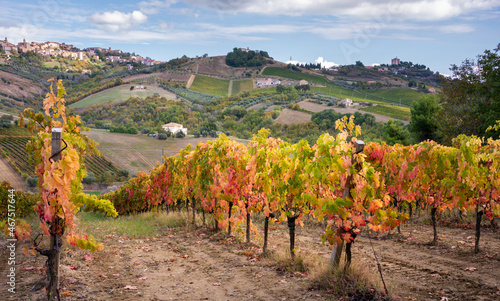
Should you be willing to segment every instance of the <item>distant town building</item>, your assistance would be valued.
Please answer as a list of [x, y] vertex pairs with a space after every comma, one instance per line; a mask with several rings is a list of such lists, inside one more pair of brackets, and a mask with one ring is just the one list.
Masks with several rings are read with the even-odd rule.
[[241, 51], [245, 52], [249, 52], [250, 51], [249, 47], [245, 48], [240, 48]]
[[391, 61], [391, 65], [399, 65], [400, 63], [400, 59], [396, 57], [397, 58], [393, 58]]
[[299, 83], [299, 85], [308, 85], [309, 84], [307, 80], [300, 80]]
[[18, 43], [18, 45], [17, 47], [19, 52], [23, 52], [32, 51], [34, 49], [30, 43], [27, 43], [25, 39], [24, 38], [22, 43]]
[[17, 52], [17, 47], [13, 44], [9, 42], [7, 38], [5, 38], [5, 40], [0, 42], [0, 47], [4, 50], [5, 54], [10, 55], [11, 55], [16, 52]]

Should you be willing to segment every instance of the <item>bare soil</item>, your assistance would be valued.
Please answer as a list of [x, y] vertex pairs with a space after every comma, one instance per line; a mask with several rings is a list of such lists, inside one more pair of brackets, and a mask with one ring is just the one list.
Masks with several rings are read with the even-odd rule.
[[19, 76], [14, 74], [3, 71], [0, 71], [0, 77], [10, 82], [10, 84], [3, 82], [5, 81], [0, 81], [0, 91], [17, 97], [30, 98], [40, 95], [44, 93], [43, 89], [37, 84], [28, 79]]
[[285, 108], [282, 111], [278, 118], [276, 118], [274, 122], [277, 123], [290, 125], [291, 124], [306, 123], [311, 121], [311, 114], [306, 113]]
[[23, 180], [19, 175], [10, 165], [6, 158], [0, 157], [0, 182], [5, 181], [9, 182], [12, 187], [17, 190], [22, 190], [25, 185], [26, 187], [26, 181]]
[[[328, 290], [317, 290], [308, 273], [282, 271], [274, 260], [260, 257], [260, 250], [256, 245], [239, 243], [235, 237], [226, 238], [222, 233], [214, 233], [203, 226], [193, 230], [166, 227], [160, 236], [137, 239], [117, 236], [111, 232], [104, 238], [105, 250], [91, 254], [85, 251], [65, 248], [61, 261], [61, 291], [63, 300], [353, 300], [334, 295]], [[402, 230], [402, 234], [392, 235], [372, 235], [371, 239], [392, 299], [401, 300], [500, 300], [500, 233], [486, 229], [481, 235], [481, 253], [473, 254], [473, 229], [439, 227], [439, 240], [436, 246], [427, 245], [432, 236], [432, 229], [428, 224], [407, 224]], [[7, 300], [39, 300], [43, 295], [44, 275], [43, 258], [21, 256], [21, 243], [18, 243], [16, 259], [17, 291], [15, 295], [7, 294], [5, 281], [0, 282], [0, 290]], [[317, 257], [328, 263], [330, 249], [320, 242], [321, 227], [308, 225], [304, 228], [298, 227], [296, 242], [298, 257]], [[379, 279], [373, 252], [367, 233], [362, 232], [354, 245], [353, 260], [359, 265], [368, 265], [370, 276]], [[270, 251], [287, 248], [288, 230], [284, 224], [270, 226]], [[1, 275], [6, 275], [8, 253], [5, 248], [6, 242], [2, 240], [0, 247]], [[253, 241], [259, 241], [254, 234]]]

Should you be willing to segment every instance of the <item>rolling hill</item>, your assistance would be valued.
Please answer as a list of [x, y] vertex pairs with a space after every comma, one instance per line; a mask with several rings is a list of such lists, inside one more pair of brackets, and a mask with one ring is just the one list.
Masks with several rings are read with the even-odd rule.
[[95, 94], [89, 96], [79, 101], [68, 106], [70, 108], [80, 108], [97, 104], [105, 103], [109, 101], [115, 102], [118, 101], [125, 101], [131, 97], [144, 98], [157, 94], [168, 99], [174, 100], [178, 98], [171, 92], [161, 88], [155, 85], [148, 85], [144, 86], [145, 90], [130, 90], [131, 86], [130, 84], [126, 84], [120, 86], [111, 88]]

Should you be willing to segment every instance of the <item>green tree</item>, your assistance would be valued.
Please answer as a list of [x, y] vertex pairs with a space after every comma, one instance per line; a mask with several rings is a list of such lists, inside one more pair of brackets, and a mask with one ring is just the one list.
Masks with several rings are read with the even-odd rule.
[[397, 122], [391, 119], [383, 126], [383, 137], [387, 144], [392, 145], [396, 144], [409, 145], [410, 143], [410, 135], [408, 130], [404, 128], [401, 122]]
[[443, 109], [439, 117], [441, 122], [440, 127], [443, 134], [443, 143], [450, 144], [452, 139], [460, 134], [499, 138], [498, 132], [486, 131], [488, 127], [495, 124], [496, 120], [500, 120], [500, 74], [499, 70], [500, 66], [500, 43], [493, 51], [487, 50], [482, 54], [478, 56], [477, 61], [467, 59], [459, 66], [454, 65], [449, 69], [453, 72], [453, 76], [446, 78], [442, 78], [443, 87], [441, 96], [439, 102]]
[[411, 116], [409, 129], [412, 134], [413, 138], [417, 143], [422, 141], [429, 140], [440, 141], [440, 133], [438, 129], [439, 127], [438, 116], [442, 108], [437, 102], [436, 98], [431, 95], [421, 97], [421, 98], [411, 104], [410, 113]]

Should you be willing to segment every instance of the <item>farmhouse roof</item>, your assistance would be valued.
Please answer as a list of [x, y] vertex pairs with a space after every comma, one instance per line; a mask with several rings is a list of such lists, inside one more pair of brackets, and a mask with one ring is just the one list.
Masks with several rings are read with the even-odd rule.
[[178, 127], [178, 126], [182, 127], [182, 125], [177, 123], [175, 123], [171, 122], [173, 123], [164, 124], [163, 127]]

